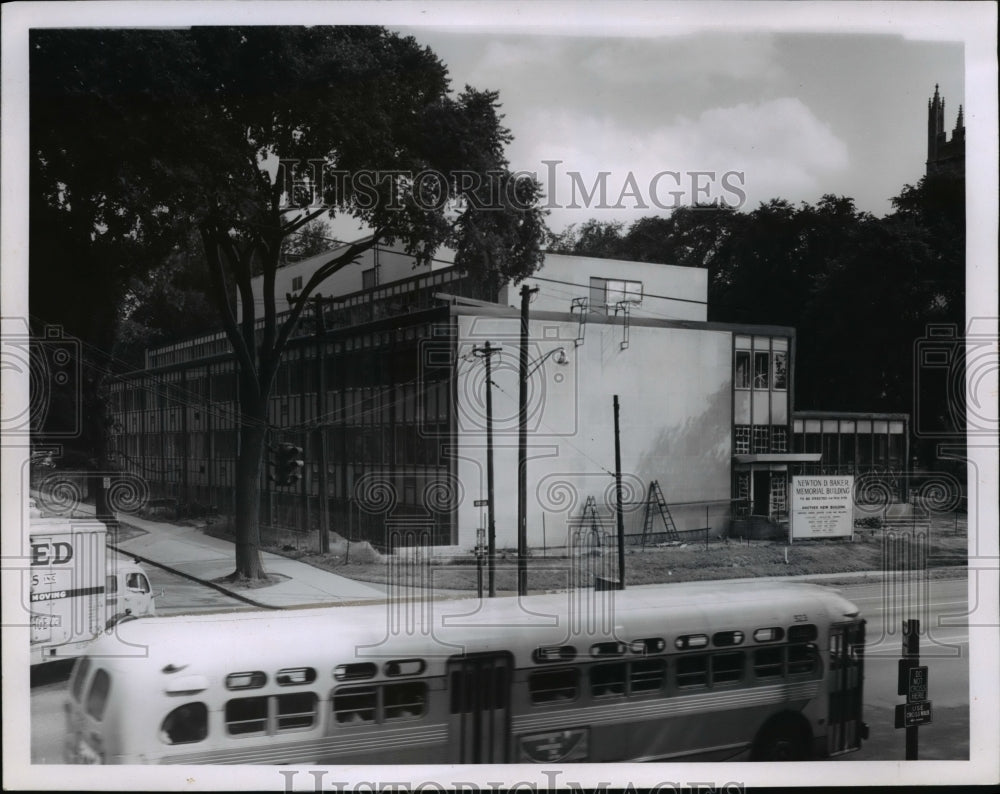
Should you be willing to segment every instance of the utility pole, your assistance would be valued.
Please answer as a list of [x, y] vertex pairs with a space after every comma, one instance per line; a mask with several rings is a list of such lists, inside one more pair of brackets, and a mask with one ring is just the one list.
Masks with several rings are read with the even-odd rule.
[[319, 515], [320, 553], [329, 553], [328, 481], [326, 439], [322, 419], [324, 412], [324, 402], [326, 393], [325, 370], [323, 355], [324, 346], [322, 340], [325, 329], [321, 294], [314, 297], [316, 316], [315, 382], [316, 392], [316, 404], [315, 408], [316, 426], [314, 433], [319, 477], [317, 502]]
[[531, 295], [538, 291], [538, 287], [533, 288], [524, 283], [521, 288], [519, 371], [518, 436], [518, 503], [517, 536], [518, 549], [517, 562], [517, 576], [518, 596], [527, 595], [527, 528], [526, 524], [527, 502], [527, 407], [528, 351], [529, 306]]
[[491, 598], [496, 596], [495, 583], [495, 566], [496, 560], [495, 529], [494, 480], [493, 445], [491, 355], [501, 350], [500, 346], [492, 346], [488, 340], [483, 348], [474, 348], [473, 354], [484, 359], [486, 376], [486, 420], [487, 442], [487, 479], [488, 523], [488, 593]]
[[617, 394], [613, 398], [614, 420], [615, 470], [616, 504], [618, 559], [618, 576], [619, 582], [618, 589], [625, 590], [624, 526], [622, 498], [622, 485], [619, 420], [619, 399]]

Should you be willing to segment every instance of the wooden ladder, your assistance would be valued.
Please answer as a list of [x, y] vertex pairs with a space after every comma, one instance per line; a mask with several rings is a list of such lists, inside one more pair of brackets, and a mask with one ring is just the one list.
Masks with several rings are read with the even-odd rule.
[[668, 506], [665, 501], [658, 481], [652, 480], [649, 486], [645, 511], [642, 539], [642, 545], [644, 549], [650, 534], [657, 534], [651, 532], [655, 519], [654, 504], [663, 523], [666, 536], [669, 541], [680, 541], [679, 535]]

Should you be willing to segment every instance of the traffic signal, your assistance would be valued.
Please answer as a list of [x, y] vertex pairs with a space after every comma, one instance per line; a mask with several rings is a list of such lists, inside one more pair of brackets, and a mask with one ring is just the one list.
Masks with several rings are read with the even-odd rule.
[[281, 443], [277, 449], [277, 460], [275, 466], [276, 471], [274, 479], [280, 485], [293, 485], [302, 478], [302, 472], [304, 467], [303, 452], [302, 448], [289, 443]]

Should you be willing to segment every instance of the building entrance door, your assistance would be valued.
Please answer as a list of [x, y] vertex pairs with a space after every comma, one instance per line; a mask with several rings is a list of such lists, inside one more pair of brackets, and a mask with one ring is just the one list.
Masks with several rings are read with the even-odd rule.
[[752, 471], [752, 507], [751, 514], [759, 516], [769, 516], [770, 512], [770, 496], [771, 472], [766, 470]]

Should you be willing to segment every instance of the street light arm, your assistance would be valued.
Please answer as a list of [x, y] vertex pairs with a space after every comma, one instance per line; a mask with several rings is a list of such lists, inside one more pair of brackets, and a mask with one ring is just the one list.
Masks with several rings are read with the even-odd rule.
[[556, 363], [560, 365], [564, 365], [569, 363], [565, 353], [565, 347], [558, 347], [541, 356], [537, 361], [533, 363], [525, 374], [525, 379], [530, 378], [533, 373], [538, 370], [547, 359], [557, 354], [561, 355], [561, 359], [557, 357]]

